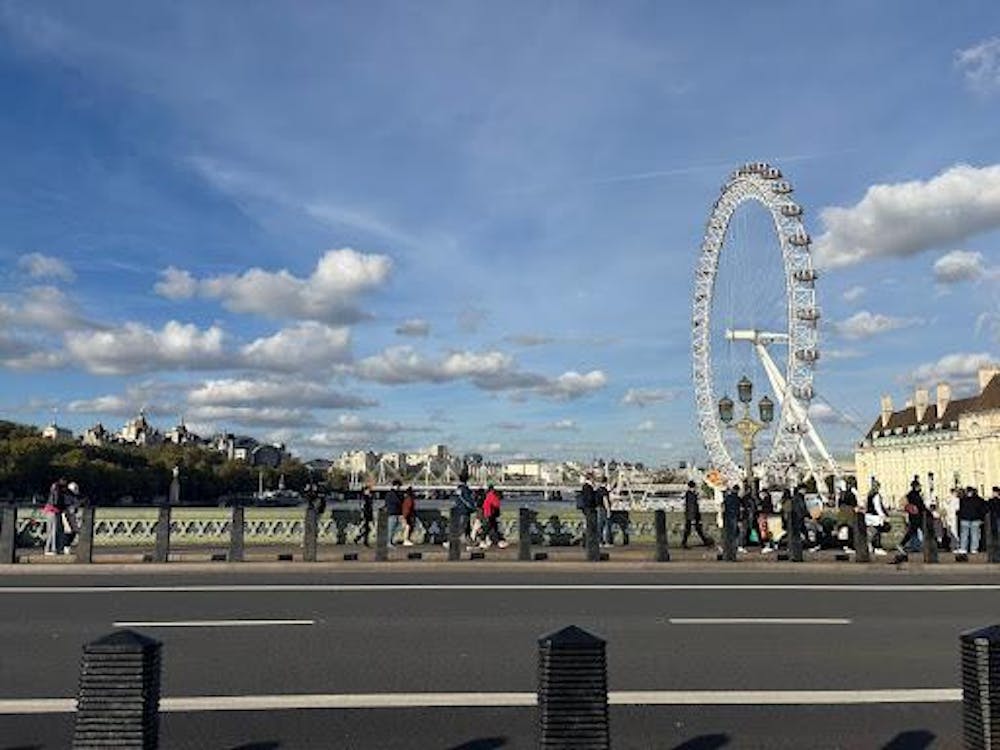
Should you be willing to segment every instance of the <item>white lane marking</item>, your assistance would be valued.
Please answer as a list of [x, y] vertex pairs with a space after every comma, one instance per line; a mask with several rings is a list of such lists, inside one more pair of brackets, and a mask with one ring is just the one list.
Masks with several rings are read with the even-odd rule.
[[237, 627], [260, 626], [294, 626], [315, 625], [315, 620], [306, 620], [245, 619], [241, 620], [202, 620], [180, 621], [121, 621], [112, 623], [113, 627], [122, 628], [138, 627], [155, 628], [200, 627]]
[[852, 623], [852, 619], [844, 618], [669, 618], [669, 623], [675, 625], [741, 625], [748, 624], [771, 625], [848, 625]]
[[[160, 710], [164, 712], [258, 711], [302, 709], [333, 709], [531, 707], [537, 705], [537, 693], [531, 692], [468, 693], [311, 694], [167, 697], [160, 700]], [[962, 699], [962, 690], [947, 688], [925, 689], [736, 691], [610, 691], [609, 705], [842, 705], [956, 702]], [[70, 713], [76, 711], [76, 700], [72, 698], [29, 698], [25, 699], [0, 699], [0, 715]]]
[[883, 593], [1000, 591], [1000, 584], [249, 584], [239, 585], [109, 586], [0, 586], [0, 595], [37, 594], [158, 593], [237, 593], [260, 592], [325, 592], [346, 593], [452, 591], [471, 592], [514, 591], [795, 591], [836, 592], [876, 592]]

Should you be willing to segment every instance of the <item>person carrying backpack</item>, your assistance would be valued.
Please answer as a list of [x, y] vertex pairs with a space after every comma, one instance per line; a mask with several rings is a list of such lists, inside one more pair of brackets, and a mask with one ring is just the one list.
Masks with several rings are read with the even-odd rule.
[[903, 538], [898, 547], [899, 552], [905, 553], [909, 542], [915, 538], [919, 539], [922, 527], [923, 518], [927, 511], [920, 485], [919, 480], [915, 478], [911, 483], [911, 489], [907, 494], [905, 508], [907, 527]]
[[401, 515], [403, 523], [403, 537], [402, 544], [405, 546], [413, 546], [411, 535], [416, 522], [416, 500], [412, 486], [407, 488], [404, 494], [401, 506]]

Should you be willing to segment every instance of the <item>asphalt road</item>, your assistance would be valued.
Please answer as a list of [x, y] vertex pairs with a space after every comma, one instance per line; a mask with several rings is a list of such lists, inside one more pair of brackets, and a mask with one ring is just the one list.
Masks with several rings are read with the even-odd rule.
[[[533, 747], [536, 711], [524, 706], [427, 707], [421, 695], [531, 693], [536, 689], [537, 636], [571, 623], [607, 638], [610, 691], [654, 691], [670, 705], [614, 705], [612, 711], [614, 747], [692, 748], [739, 747], [958, 747], [960, 705], [952, 698], [926, 703], [844, 704], [857, 691], [953, 690], [958, 687], [958, 634], [965, 629], [1000, 622], [1000, 576], [936, 570], [933, 574], [876, 569], [817, 572], [690, 570], [623, 573], [612, 569], [459, 569], [442, 565], [382, 571], [252, 572], [0, 576], [0, 701], [73, 697], [82, 644], [127, 621], [164, 642], [163, 694], [167, 697], [368, 694], [364, 709], [174, 712], [162, 714], [164, 748], [426, 747], [430, 748]], [[0, 747], [66, 747], [72, 724], [71, 714], [16, 715], [0, 713]], [[676, 706], [685, 691], [714, 691], [744, 705]], [[418, 708], [376, 707], [383, 696], [414, 695]], [[744, 691], [782, 692], [781, 705], [760, 705]], [[832, 691], [816, 705], [798, 705], [806, 691]], [[247, 620], [292, 622], [246, 625]]]

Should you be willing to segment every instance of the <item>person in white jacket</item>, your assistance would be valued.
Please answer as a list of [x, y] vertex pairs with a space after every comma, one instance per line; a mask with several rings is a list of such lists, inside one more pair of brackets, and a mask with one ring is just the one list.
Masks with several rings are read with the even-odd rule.
[[880, 486], [877, 480], [872, 478], [870, 490], [867, 497], [867, 504], [865, 518], [869, 540], [874, 555], [885, 555], [886, 551], [882, 548], [881, 539], [881, 534], [888, 517], [880, 493]]

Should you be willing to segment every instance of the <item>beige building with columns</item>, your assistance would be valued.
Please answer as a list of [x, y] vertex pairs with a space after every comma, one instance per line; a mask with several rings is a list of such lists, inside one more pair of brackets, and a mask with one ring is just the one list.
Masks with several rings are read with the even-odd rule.
[[899, 506], [914, 477], [918, 476], [925, 493], [933, 474], [935, 495], [940, 496], [956, 485], [976, 487], [984, 497], [988, 497], [992, 486], [1000, 484], [1000, 367], [995, 366], [979, 370], [978, 393], [967, 398], [952, 399], [950, 384], [938, 384], [932, 401], [929, 389], [917, 388], [912, 402], [900, 411], [894, 411], [890, 396], [882, 396], [880, 414], [856, 450], [857, 476], [861, 493], [867, 493], [872, 476], [880, 482], [884, 498], [895, 506]]

